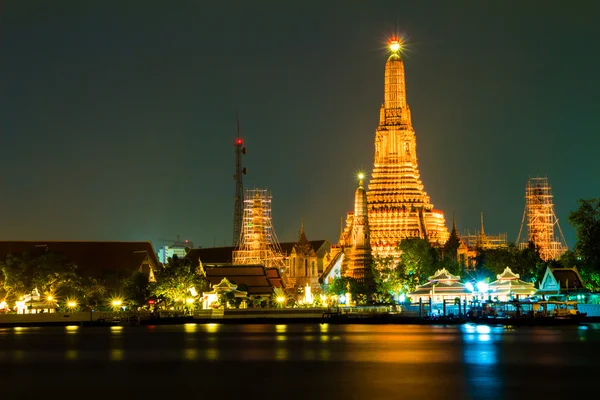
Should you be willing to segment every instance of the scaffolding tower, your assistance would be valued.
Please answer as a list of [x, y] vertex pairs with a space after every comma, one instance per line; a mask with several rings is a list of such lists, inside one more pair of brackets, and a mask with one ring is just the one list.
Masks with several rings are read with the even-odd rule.
[[484, 226], [484, 215], [481, 211], [480, 222], [480, 230], [475, 229], [474, 233], [469, 230], [468, 229], [462, 237], [466, 245], [470, 248], [478, 248], [486, 250], [489, 249], [504, 248], [508, 247], [507, 233], [500, 233], [497, 235], [489, 235], [485, 233]]
[[283, 252], [276, 236], [272, 221], [271, 205], [272, 201], [272, 195], [265, 189], [247, 189], [244, 202], [243, 224], [239, 243], [237, 247], [233, 252], [233, 263], [243, 265], [263, 265], [266, 267], [277, 267], [281, 269], [285, 268]]
[[[526, 187], [526, 202], [520, 230], [517, 241], [520, 248], [526, 248], [531, 241], [539, 248], [540, 256], [543, 260], [556, 259], [562, 255], [568, 248], [567, 244], [559, 224], [554, 210], [553, 197], [551, 189], [547, 178], [536, 177], [538, 178], [530, 178]], [[527, 236], [524, 235], [525, 220], [527, 220]], [[558, 236], [555, 235], [555, 225], [557, 228]]]

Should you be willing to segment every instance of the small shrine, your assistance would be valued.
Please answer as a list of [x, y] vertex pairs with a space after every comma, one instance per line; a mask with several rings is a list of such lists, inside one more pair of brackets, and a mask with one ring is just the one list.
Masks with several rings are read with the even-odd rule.
[[232, 293], [235, 299], [242, 299], [242, 305], [244, 305], [247, 298], [247, 292], [243, 291], [237, 290], [238, 285], [231, 283], [227, 278], [223, 278], [220, 283], [213, 285], [213, 291], [203, 293], [203, 308], [205, 309], [212, 308], [219, 303], [219, 297], [225, 294]]
[[442, 303], [444, 300], [449, 301], [453, 301], [457, 298], [459, 298], [463, 301], [472, 298], [472, 293], [466, 288], [464, 284], [460, 282], [460, 276], [453, 275], [444, 268], [437, 271], [434, 275], [429, 277], [426, 284], [418, 286], [415, 291], [407, 294], [412, 298], [413, 303], [421, 300], [425, 302], [432, 300], [433, 303]]
[[534, 295], [536, 292], [533, 282], [527, 282], [520, 280], [520, 275], [513, 273], [509, 267], [506, 267], [502, 273], [497, 275], [497, 280], [489, 284], [489, 290], [493, 298], [502, 301], [509, 301], [514, 299], [518, 300], [521, 297], [525, 298]]
[[577, 299], [578, 295], [589, 293], [589, 291], [585, 286], [577, 268], [555, 268], [547, 267], [543, 278], [536, 293], [537, 296], [548, 297], [563, 297], [568, 299], [573, 298]]
[[43, 298], [36, 287], [30, 294], [28, 294], [16, 301], [15, 306], [18, 314], [28, 314], [51, 313], [56, 313], [56, 302], [54, 298], [50, 295]]

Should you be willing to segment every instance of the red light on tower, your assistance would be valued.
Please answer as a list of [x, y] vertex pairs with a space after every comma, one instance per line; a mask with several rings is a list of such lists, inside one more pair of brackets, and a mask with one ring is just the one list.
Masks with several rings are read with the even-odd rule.
[[243, 143], [241, 138], [238, 138], [236, 142], [237, 145], [242, 145], [242, 143]]

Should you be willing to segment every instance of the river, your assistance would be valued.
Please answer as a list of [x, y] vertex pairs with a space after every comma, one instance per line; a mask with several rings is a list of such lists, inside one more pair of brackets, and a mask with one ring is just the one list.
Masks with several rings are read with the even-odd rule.
[[572, 327], [522, 327], [382, 325], [291, 324], [287, 325], [188, 324], [164, 326], [0, 328], [0, 380], [4, 398], [154, 398], [168, 396], [189, 399], [401, 399], [465, 399], [568, 398], [596, 391], [600, 380], [600, 325]]

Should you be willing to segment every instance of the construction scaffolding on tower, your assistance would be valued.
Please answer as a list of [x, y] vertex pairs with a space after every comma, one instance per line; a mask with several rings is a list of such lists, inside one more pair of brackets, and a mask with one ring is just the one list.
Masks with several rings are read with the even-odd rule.
[[472, 232], [468, 229], [462, 237], [463, 240], [468, 247], [473, 249], [477, 248], [485, 250], [487, 249], [504, 248], [508, 247], [507, 233], [500, 233], [496, 235], [489, 235], [485, 233], [483, 211], [481, 214], [481, 224], [480, 229]]
[[[546, 261], [550, 259], [558, 259], [568, 248], [567, 244], [559, 224], [554, 210], [553, 197], [551, 188], [546, 177], [537, 177], [535, 178], [530, 178], [526, 187], [526, 202], [520, 230], [517, 242], [520, 248], [526, 248], [531, 241], [539, 250], [541, 258]], [[524, 234], [525, 221], [527, 221], [527, 235]], [[555, 225], [557, 229], [555, 232]]]
[[263, 265], [266, 267], [278, 267], [282, 272], [285, 267], [283, 252], [276, 236], [272, 221], [272, 195], [265, 189], [248, 189], [244, 198], [244, 210], [240, 240], [237, 247], [233, 252], [233, 263], [243, 265]]

